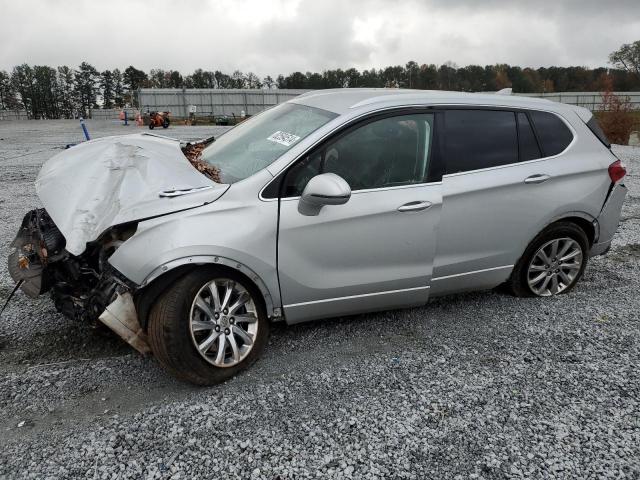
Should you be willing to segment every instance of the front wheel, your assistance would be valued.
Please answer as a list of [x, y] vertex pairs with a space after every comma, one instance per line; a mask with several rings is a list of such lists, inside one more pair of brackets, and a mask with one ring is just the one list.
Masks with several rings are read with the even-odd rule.
[[152, 120], [149, 124], [149, 129], [152, 130], [154, 129], [155, 125], [154, 126], [154, 121]]
[[172, 374], [182, 380], [201, 385], [213, 385], [229, 379], [255, 362], [263, 350], [269, 336], [269, 323], [260, 293], [254, 285], [234, 271], [212, 267], [197, 270], [185, 276], [167, 290], [151, 310], [148, 331], [151, 348], [158, 361]]
[[589, 243], [586, 234], [579, 226], [569, 222], [559, 222], [550, 226], [542, 232], [532, 241], [514, 269], [509, 284], [511, 291], [517, 296], [539, 296], [543, 297], [566, 293], [573, 289], [583, 273], [587, 263]]
[[170, 123], [171, 122], [167, 119], [163, 120], [162, 128], [163, 127], [165, 129], [169, 127]]

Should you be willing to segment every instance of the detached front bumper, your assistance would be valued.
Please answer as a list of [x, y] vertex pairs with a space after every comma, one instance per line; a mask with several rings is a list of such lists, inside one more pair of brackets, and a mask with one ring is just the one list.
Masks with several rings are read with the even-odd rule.
[[618, 227], [620, 219], [622, 206], [628, 190], [624, 184], [616, 184], [613, 188], [603, 207], [602, 211], [596, 220], [597, 232], [597, 239], [590, 251], [590, 256], [595, 256], [604, 254], [609, 250], [614, 235]]

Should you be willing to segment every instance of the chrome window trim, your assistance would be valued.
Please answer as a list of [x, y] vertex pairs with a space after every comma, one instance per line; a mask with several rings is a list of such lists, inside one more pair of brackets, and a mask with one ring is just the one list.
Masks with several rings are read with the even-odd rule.
[[311, 305], [343, 300], [346, 300], [360, 298], [364, 298], [372, 296], [389, 294], [413, 291], [420, 290], [425, 290], [431, 288], [428, 286], [423, 286], [419, 287], [415, 287], [403, 289], [393, 290], [362, 294], [340, 297], [335, 297], [327, 299], [296, 303], [292, 304], [284, 305], [284, 308]]
[[[356, 190], [351, 192], [353, 196], [354, 195], [365, 193], [369, 193], [392, 190], [397, 190], [404, 189], [421, 187], [433, 185], [442, 185], [441, 181], [438, 182], [431, 182], [416, 184], [404, 185], [388, 187], [381, 187], [377, 188]], [[282, 201], [290, 201], [299, 200], [302, 196], [296, 196], [294, 197], [288, 197], [280, 199]], [[274, 199], [262, 199], [266, 202], [271, 201], [277, 201], [278, 197]]]
[[432, 278], [431, 281], [437, 281], [442, 280], [474, 274], [478, 273], [482, 273], [492, 271], [503, 269], [512, 268], [515, 266], [513, 265], [503, 265], [505, 266], [500, 266], [471, 271], [455, 274], [448, 275], [437, 277]]
[[[572, 140], [563, 151], [555, 155], [531, 160], [484, 168], [449, 174], [443, 174], [442, 178], [487, 171], [546, 160], [554, 159], [564, 154], [576, 143], [578, 135], [573, 126], [563, 115], [557, 112], [543, 108], [538, 108], [508, 105], [469, 104], [467, 103], [431, 103], [423, 104], [395, 105], [391, 107], [385, 107], [368, 111], [357, 116], [340, 125], [333, 130], [327, 133], [290, 162], [274, 175], [272, 173], [273, 178], [263, 186], [259, 193], [259, 200], [266, 202], [277, 200], [279, 198], [268, 199], [263, 197], [263, 191], [284, 171], [331, 135], [338, 129], [351, 122], [355, 122], [365, 117], [375, 114], [393, 110], [398, 110], [416, 108], [431, 108], [435, 109], [451, 107], [472, 109], [476, 108], [487, 109], [487, 108], [516, 110], [539, 111], [553, 114], [559, 117], [570, 130], [573, 136]], [[437, 184], [442, 182], [430, 182], [415, 185], [420, 185]], [[281, 200], [298, 199], [301, 197], [286, 197]], [[358, 190], [351, 193], [360, 192], [364, 190]]]

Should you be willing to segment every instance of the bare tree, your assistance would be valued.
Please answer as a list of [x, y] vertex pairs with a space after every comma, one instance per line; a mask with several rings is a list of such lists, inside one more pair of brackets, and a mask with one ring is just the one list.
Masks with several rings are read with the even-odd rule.
[[608, 60], [617, 68], [626, 70], [626, 71], [640, 76], [640, 39], [631, 44], [624, 44], [617, 50], [611, 53]]

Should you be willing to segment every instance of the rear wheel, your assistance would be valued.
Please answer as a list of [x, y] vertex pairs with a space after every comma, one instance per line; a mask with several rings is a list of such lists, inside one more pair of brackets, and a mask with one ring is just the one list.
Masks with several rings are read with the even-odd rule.
[[154, 122], [152, 119], [151, 122], [149, 124], [149, 129], [152, 130], [154, 129], [155, 125], [154, 126]]
[[559, 222], [550, 226], [541, 233], [532, 241], [514, 269], [509, 284], [511, 291], [517, 296], [550, 296], [565, 293], [573, 289], [583, 273], [587, 263], [588, 251], [588, 240], [584, 231], [578, 226], [569, 222]]
[[241, 275], [231, 270], [215, 268], [204, 268], [188, 275], [169, 288], [151, 310], [148, 330], [151, 347], [157, 359], [168, 371], [179, 379], [200, 385], [213, 385], [227, 380], [252, 364], [261, 354], [269, 335], [269, 324], [259, 291]]

